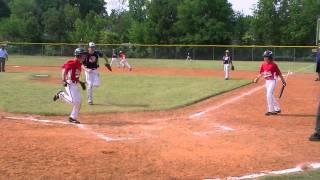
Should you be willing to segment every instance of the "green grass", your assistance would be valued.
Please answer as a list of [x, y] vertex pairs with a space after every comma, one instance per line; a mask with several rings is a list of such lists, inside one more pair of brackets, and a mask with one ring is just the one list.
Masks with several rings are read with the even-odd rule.
[[[176, 77], [164, 76], [149, 76], [133, 75], [111, 74], [100, 75], [103, 83], [101, 87], [94, 89], [94, 101], [97, 105], [89, 107], [86, 103], [86, 92], [82, 90], [83, 105], [80, 113], [99, 113], [121, 111], [144, 111], [170, 109], [194, 103], [200, 100], [250, 83], [250, 80], [243, 80], [233, 79], [226, 81], [221, 78], [215, 78], [211, 77], [205, 78]], [[0, 91], [0, 108], [8, 112], [28, 113], [37, 114], [55, 115], [62, 114], [68, 114], [70, 110], [70, 105], [60, 102], [53, 102], [51, 97], [62, 87], [58, 84], [54, 84], [32, 81], [33, 78], [32, 73], [1, 73], [0, 77], [2, 84]], [[52, 77], [58, 78], [61, 74], [57, 73], [47, 73]]]
[[[191, 62], [183, 60], [154, 59], [133, 59], [129, 58], [129, 63], [135, 67], [151, 67], [174, 68], [188, 68], [211, 69], [223, 69], [221, 61], [215, 60], [195, 60]], [[10, 56], [10, 60], [8, 62], [9, 65], [21, 65], [21, 66], [25, 65], [32, 66], [59, 66], [70, 57], [64, 57], [42, 56]], [[280, 68], [283, 72], [292, 71], [297, 71], [305, 73], [311, 73], [315, 71], [315, 63], [305, 62], [290, 62], [282, 61], [278, 63]], [[260, 65], [262, 61], [239, 61], [235, 60], [234, 63], [236, 70], [257, 71], [259, 70]]]
[[271, 176], [260, 178], [258, 179], [261, 180], [307, 180], [305, 179], [312, 180], [319, 180], [320, 178], [320, 171], [318, 170], [316, 171], [308, 171], [300, 173], [296, 173], [287, 175], [277, 176]]

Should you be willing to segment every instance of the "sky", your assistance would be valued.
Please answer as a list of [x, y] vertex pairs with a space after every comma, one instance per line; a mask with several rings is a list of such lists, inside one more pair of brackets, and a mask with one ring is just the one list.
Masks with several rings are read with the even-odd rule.
[[[244, 13], [246, 15], [252, 15], [252, 13], [253, 13], [251, 9], [255, 6], [253, 5], [256, 4], [258, 0], [227, 0], [232, 4], [232, 8], [236, 11], [239, 11]], [[105, 0], [108, 4], [107, 10], [109, 13], [111, 9], [115, 9], [126, 8], [122, 6], [120, 2], [124, 1], [122, 0]]]
[[253, 13], [252, 9], [257, 2], [259, 0], [228, 0], [232, 5], [232, 9], [233, 7], [234, 11], [238, 11], [242, 12], [246, 15], [252, 15]]

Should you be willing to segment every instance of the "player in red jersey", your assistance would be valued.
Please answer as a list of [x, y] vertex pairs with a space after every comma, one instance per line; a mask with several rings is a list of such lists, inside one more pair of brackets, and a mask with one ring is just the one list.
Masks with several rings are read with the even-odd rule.
[[275, 115], [281, 112], [281, 111], [280, 107], [275, 98], [274, 95], [273, 95], [277, 80], [277, 77], [280, 77], [284, 86], [286, 85], [285, 79], [284, 79], [280, 70], [277, 65], [274, 61], [273, 58], [273, 52], [268, 50], [264, 52], [263, 57], [264, 57], [264, 61], [261, 66], [260, 70], [260, 74], [254, 79], [255, 84], [259, 79], [262, 75], [265, 78], [266, 82], [266, 94], [268, 111], [265, 115], [269, 116], [270, 115]]
[[128, 62], [126, 58], [126, 56], [124, 52], [123, 51], [119, 51], [119, 53], [120, 63], [121, 67], [126, 68], [124, 67], [128, 67], [131, 72], [132, 68]]
[[53, 100], [56, 101], [57, 99], [61, 99], [66, 102], [72, 105], [73, 107], [72, 111], [69, 118], [69, 122], [78, 124], [80, 123], [77, 119], [80, 110], [81, 104], [81, 95], [77, 85], [78, 85], [81, 72], [81, 67], [82, 63], [86, 57], [86, 53], [87, 54], [83, 48], [76, 48], [74, 52], [75, 58], [71, 59], [64, 63], [62, 67], [62, 82], [65, 87], [66, 92], [60, 90], [55, 96], [54, 94]]

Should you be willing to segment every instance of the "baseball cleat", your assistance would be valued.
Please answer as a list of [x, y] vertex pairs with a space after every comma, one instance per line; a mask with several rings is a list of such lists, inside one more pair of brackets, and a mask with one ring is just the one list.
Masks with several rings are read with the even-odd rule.
[[277, 110], [279, 111], [276, 111], [274, 112], [278, 114], [281, 113], [281, 110]]
[[79, 124], [81, 123], [77, 120], [70, 117], [69, 118], [69, 122], [72, 123]]
[[311, 141], [320, 141], [320, 134], [317, 132], [316, 132], [310, 136], [309, 139]]
[[53, 100], [54, 101], [58, 100], [59, 98], [59, 94], [64, 91], [61, 90], [59, 91], [54, 95]]
[[89, 105], [93, 105], [93, 102], [91, 101], [88, 102]]
[[264, 114], [267, 116], [274, 115], [278, 114], [275, 112], [268, 112]]

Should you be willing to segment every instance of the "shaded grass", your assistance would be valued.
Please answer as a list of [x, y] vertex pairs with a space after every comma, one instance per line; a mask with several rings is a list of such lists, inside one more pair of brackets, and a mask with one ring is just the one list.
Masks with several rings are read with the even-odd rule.
[[[200, 100], [250, 83], [250, 80], [243, 80], [233, 79], [226, 81], [221, 78], [201, 78], [158, 76], [124, 75], [122, 74], [102, 74], [101, 77], [103, 83], [101, 87], [94, 89], [94, 103], [97, 105], [89, 106], [86, 102], [86, 92], [82, 91], [83, 102], [81, 113], [97, 113], [125, 111], [140, 111], [161, 110], [175, 108], [191, 104]], [[69, 105], [61, 102], [53, 102], [51, 97], [62, 87], [58, 84], [52, 84], [34, 81], [31, 73], [2, 73], [0, 76], [3, 88], [0, 89], [0, 108], [8, 112], [39, 114], [53, 115], [68, 114], [71, 108]], [[47, 72], [52, 77], [59, 78], [60, 74]]]

